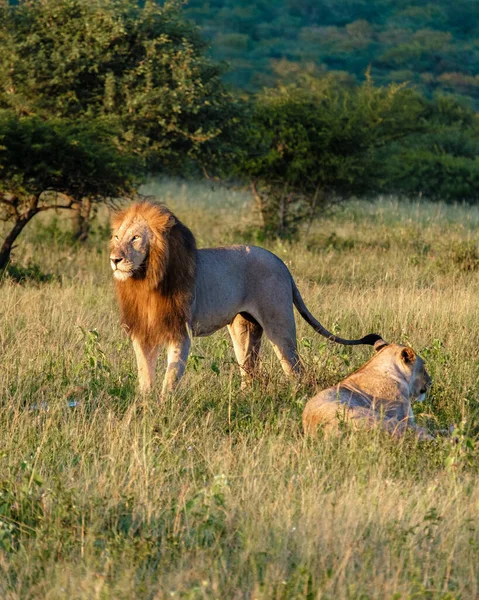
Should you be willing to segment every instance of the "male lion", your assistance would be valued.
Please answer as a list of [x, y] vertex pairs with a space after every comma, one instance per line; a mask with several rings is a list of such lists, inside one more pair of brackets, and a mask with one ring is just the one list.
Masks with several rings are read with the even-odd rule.
[[412, 400], [423, 401], [426, 393], [431, 384], [431, 379], [425, 368], [423, 359], [415, 353], [412, 348], [379, 340], [374, 344], [378, 353], [359, 369], [336, 385], [321, 391], [308, 401], [303, 412], [303, 426], [306, 434], [314, 434], [318, 425], [322, 424], [326, 431], [338, 428], [340, 422], [348, 422], [354, 427], [360, 426], [371, 427], [378, 425], [393, 434], [402, 435], [407, 428], [415, 430], [420, 439], [434, 439], [425, 430], [416, 425], [411, 405]]
[[161, 395], [171, 390], [183, 374], [190, 346], [190, 332], [195, 336], [209, 336], [226, 325], [232, 338], [235, 354], [244, 378], [252, 375], [257, 359], [263, 330], [271, 342], [286, 374], [296, 374], [300, 367], [296, 344], [296, 334], [293, 303], [304, 319], [320, 334], [336, 342], [349, 345], [366, 344], [372, 345], [381, 337], [373, 333], [358, 340], [346, 340], [329, 333], [308, 311], [286, 265], [272, 253], [255, 246], [236, 246], [197, 250], [193, 234], [163, 205], [141, 201], [114, 215], [112, 221], [113, 234], [110, 257], [123, 323], [132, 339], [138, 367], [140, 390], [149, 391], [153, 382], [159, 345], [166, 345], [168, 350], [168, 364]]

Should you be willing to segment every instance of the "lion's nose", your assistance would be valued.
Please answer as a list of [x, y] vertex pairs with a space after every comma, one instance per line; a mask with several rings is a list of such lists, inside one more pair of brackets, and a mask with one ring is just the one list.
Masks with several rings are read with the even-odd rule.
[[112, 263], [116, 266], [124, 259], [122, 257], [114, 256], [110, 256], [110, 259]]

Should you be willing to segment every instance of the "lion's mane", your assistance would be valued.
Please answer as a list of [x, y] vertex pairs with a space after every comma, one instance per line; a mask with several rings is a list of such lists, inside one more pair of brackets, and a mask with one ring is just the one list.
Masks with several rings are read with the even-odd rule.
[[176, 218], [166, 206], [147, 202], [140, 202], [114, 214], [112, 218], [112, 229], [118, 229], [124, 221], [141, 217], [147, 222], [151, 235], [147, 258], [139, 271], [125, 281], [116, 281], [116, 290], [121, 312], [122, 323], [129, 335], [152, 347], [158, 344], [166, 344], [184, 337], [187, 324], [190, 319], [191, 302], [194, 288], [196, 272], [196, 243], [192, 232]]

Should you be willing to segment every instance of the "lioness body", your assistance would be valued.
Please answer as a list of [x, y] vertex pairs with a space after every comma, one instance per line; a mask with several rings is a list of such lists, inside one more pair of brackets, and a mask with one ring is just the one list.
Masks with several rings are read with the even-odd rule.
[[193, 234], [165, 207], [144, 202], [134, 205], [114, 217], [111, 259], [123, 321], [132, 339], [138, 365], [140, 389], [148, 392], [153, 382], [159, 346], [166, 345], [168, 349], [168, 364], [163, 386], [163, 393], [170, 391], [183, 374], [190, 346], [190, 332], [195, 336], [208, 336], [226, 325], [231, 335], [236, 356], [244, 379], [252, 375], [256, 364], [263, 331], [271, 342], [285, 372], [290, 375], [298, 372], [300, 366], [296, 343], [296, 329], [292, 304], [315, 330], [331, 340], [345, 344], [373, 344], [379, 337], [375, 333], [358, 340], [346, 340], [330, 334], [308, 311], [286, 265], [275, 255], [259, 247], [243, 246], [197, 250]]
[[335, 430], [343, 422], [348, 422], [354, 427], [367, 427], [380, 426], [394, 434], [402, 434], [406, 428], [411, 428], [423, 439], [432, 439], [428, 432], [416, 425], [412, 409], [412, 400], [423, 400], [431, 382], [423, 361], [411, 348], [395, 344], [378, 343], [379, 351], [375, 356], [358, 370], [336, 385], [321, 391], [308, 401], [303, 412], [303, 426], [306, 434], [314, 434], [320, 424], [326, 431]]

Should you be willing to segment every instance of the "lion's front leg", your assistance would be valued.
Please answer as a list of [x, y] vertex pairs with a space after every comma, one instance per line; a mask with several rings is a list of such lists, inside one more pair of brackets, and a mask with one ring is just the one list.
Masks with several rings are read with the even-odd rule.
[[162, 388], [162, 398], [164, 398], [167, 394], [173, 390], [183, 375], [185, 370], [188, 355], [190, 347], [190, 337], [186, 337], [178, 342], [171, 343], [168, 347], [167, 352], [167, 367]]
[[132, 338], [132, 342], [136, 358], [138, 370], [138, 376], [140, 392], [143, 394], [150, 392], [154, 381], [156, 365], [159, 349], [158, 345], [152, 347], [145, 343], [135, 338]]

